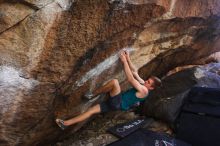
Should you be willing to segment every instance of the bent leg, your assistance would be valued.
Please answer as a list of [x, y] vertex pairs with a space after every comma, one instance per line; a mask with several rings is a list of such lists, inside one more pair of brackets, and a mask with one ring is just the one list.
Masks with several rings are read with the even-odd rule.
[[112, 79], [114, 80], [111, 80], [108, 82], [103, 86], [94, 91], [94, 95], [97, 95], [101, 93], [105, 93], [109, 92], [111, 97], [112, 97], [119, 94], [121, 91], [121, 89], [119, 83], [117, 79]]
[[75, 117], [71, 119], [67, 120], [64, 121], [64, 125], [67, 126], [69, 126], [83, 121], [87, 119], [93, 115], [101, 112], [100, 105], [101, 104], [98, 104], [90, 108], [84, 113], [82, 113], [82, 114]]

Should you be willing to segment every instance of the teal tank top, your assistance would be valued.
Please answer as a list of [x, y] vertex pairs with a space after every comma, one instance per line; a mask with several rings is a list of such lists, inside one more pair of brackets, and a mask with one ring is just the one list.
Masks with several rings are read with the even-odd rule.
[[125, 111], [126, 110], [127, 110], [135, 104], [139, 102], [143, 102], [144, 101], [146, 97], [144, 98], [140, 98], [136, 97], [136, 92], [138, 91], [134, 88], [132, 88], [128, 90], [127, 91], [122, 93], [122, 96], [121, 109]]

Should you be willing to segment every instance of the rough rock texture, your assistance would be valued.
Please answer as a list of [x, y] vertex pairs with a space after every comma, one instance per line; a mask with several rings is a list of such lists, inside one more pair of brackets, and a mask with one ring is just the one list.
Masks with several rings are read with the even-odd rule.
[[219, 50], [220, 29], [219, 8], [219, 1], [215, 0], [197, 0], [189, 1], [173, 0], [169, 1], [163, 0], [72, 0], [5, 0], [0, 2], [0, 117], [0, 142], [4, 145], [44, 145], [55, 142], [59, 138], [61, 139], [67, 135], [79, 129], [85, 122], [76, 125], [64, 132], [59, 129], [53, 120], [57, 117], [62, 118], [68, 118], [79, 114], [95, 103], [100, 102], [101, 99], [97, 99], [91, 102], [84, 100], [83, 96], [86, 91], [93, 90], [112, 78], [118, 78], [122, 85], [124, 90], [128, 87], [120, 64], [118, 60], [118, 52], [124, 48], [131, 52], [131, 57], [134, 63], [140, 70], [141, 75], [146, 79], [151, 73], [160, 76], [165, 75], [168, 71], [178, 66], [190, 64], [202, 58], [206, 57]]
[[218, 8], [220, 5], [220, 1], [216, 0], [203, 1], [201, 0], [187, 0], [183, 1], [179, 0], [174, 0], [175, 2], [173, 10], [174, 15], [178, 17], [195, 17], [193, 16], [200, 17], [209, 17], [211, 15], [218, 15], [220, 14], [220, 10]]
[[0, 23], [0, 33], [1, 33], [6, 30], [15, 25], [19, 22], [26, 18], [29, 15], [35, 11], [29, 7], [19, 3], [16, 4], [12, 3], [3, 3], [1, 4], [0, 5]]

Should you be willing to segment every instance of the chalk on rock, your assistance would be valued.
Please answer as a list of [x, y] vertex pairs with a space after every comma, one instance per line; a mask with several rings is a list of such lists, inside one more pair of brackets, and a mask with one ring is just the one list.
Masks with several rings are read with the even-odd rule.
[[93, 98], [94, 96], [94, 95], [91, 91], [87, 91], [85, 95], [84, 96], [85, 98], [89, 100]]

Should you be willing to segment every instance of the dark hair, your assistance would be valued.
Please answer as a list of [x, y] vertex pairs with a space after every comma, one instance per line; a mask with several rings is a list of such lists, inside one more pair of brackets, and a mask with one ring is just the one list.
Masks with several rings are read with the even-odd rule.
[[155, 88], [158, 87], [162, 86], [162, 82], [161, 81], [158, 77], [154, 76], [150, 76], [150, 78], [154, 81], [152, 86]]

